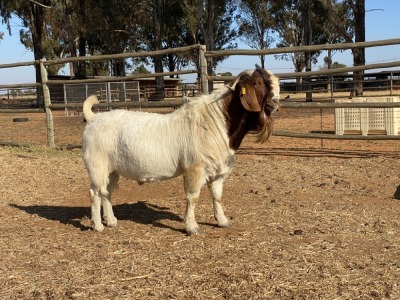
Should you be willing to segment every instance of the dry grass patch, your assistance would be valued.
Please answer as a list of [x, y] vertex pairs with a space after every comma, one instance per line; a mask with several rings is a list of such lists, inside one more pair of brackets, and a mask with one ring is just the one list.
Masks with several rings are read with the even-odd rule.
[[[232, 228], [218, 229], [212, 215], [212, 205], [208, 192], [204, 189], [197, 211], [201, 235], [186, 237], [182, 219], [185, 205], [181, 179], [140, 186], [124, 179], [115, 195], [115, 213], [119, 221], [118, 227], [98, 233], [91, 230], [89, 219], [88, 181], [79, 150], [67, 151], [48, 150], [44, 148], [24, 149], [0, 148], [1, 180], [0, 222], [2, 230], [0, 245], [2, 261], [0, 265], [0, 292], [4, 299], [292, 299], [398, 299], [400, 295], [400, 248], [399, 231], [400, 198], [398, 174], [400, 167], [398, 156], [382, 156], [376, 148], [369, 157], [358, 151], [350, 159], [334, 152], [299, 149], [289, 150], [270, 148], [273, 143], [258, 148], [248, 139], [245, 143], [243, 152], [237, 156], [237, 164], [225, 187], [224, 201], [227, 215], [232, 219]], [[280, 139], [272, 138], [278, 143], [283, 143]]]

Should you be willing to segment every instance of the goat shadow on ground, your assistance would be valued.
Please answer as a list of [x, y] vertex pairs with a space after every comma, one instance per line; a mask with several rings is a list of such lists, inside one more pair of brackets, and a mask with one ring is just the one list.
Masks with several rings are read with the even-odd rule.
[[395, 193], [394, 192], [393, 198], [397, 200], [400, 200], [400, 185], [398, 186], [397, 187]]
[[[182, 218], [176, 214], [170, 211], [168, 207], [163, 207], [152, 204], [145, 201], [141, 201], [134, 203], [113, 205], [114, 213], [118, 220], [129, 220], [141, 224], [148, 224], [157, 227], [166, 228], [175, 231], [185, 233], [184, 228], [180, 229], [166, 225], [161, 222], [163, 220], [168, 220], [182, 222]], [[63, 224], [72, 225], [82, 231], [88, 230], [92, 228], [82, 224], [82, 219], [86, 217], [90, 217], [90, 207], [51, 206], [47, 205], [32, 205], [26, 206], [14, 204], [10, 204], [11, 207], [16, 208], [29, 214], [45, 218], [49, 220], [58, 221]]]

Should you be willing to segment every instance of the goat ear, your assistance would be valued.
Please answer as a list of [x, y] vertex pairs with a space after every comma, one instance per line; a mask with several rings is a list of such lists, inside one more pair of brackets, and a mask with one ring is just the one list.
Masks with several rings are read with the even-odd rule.
[[253, 86], [249, 84], [242, 84], [240, 87], [240, 99], [243, 106], [247, 111], [253, 112], [257, 112], [261, 111], [261, 108], [257, 99], [257, 97]]

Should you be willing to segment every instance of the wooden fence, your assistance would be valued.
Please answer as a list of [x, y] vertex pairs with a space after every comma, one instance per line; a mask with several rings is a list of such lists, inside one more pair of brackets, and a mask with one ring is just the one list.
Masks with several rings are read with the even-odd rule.
[[[29, 87], [43, 88], [44, 110], [46, 114], [47, 132], [47, 147], [55, 147], [52, 109], [69, 108], [80, 106], [83, 104], [52, 104], [49, 86], [53, 84], [62, 84], [71, 83], [71, 81], [49, 80], [47, 75], [46, 66], [81, 61], [101, 61], [124, 58], [145, 57], [152, 57], [166, 55], [172, 53], [183, 53], [191, 51], [197, 51], [199, 56], [200, 70], [189, 70], [173, 72], [132, 75], [119, 78], [74, 80], [74, 83], [92, 83], [126, 81], [130, 81], [140, 78], [198, 73], [201, 80], [201, 92], [207, 95], [209, 81], [233, 81], [236, 76], [207, 76], [207, 59], [215, 57], [243, 55], [270, 55], [299, 52], [305, 52], [323, 50], [337, 50], [395, 45], [400, 44], [400, 39], [392, 39], [378, 41], [357, 43], [329, 44], [309, 46], [288, 47], [260, 50], [239, 50], [207, 51], [203, 45], [194, 45], [186, 47], [147, 52], [131, 53], [124, 53], [112, 55], [102, 55], [96, 56], [67, 58], [48, 61], [44, 60], [0, 65], [0, 68], [10, 68], [40, 64], [42, 79], [41, 84], [33, 83], [26, 83], [7, 85], [0, 85], [0, 89], [7, 89]], [[400, 60], [396, 62], [373, 64], [343, 68], [306, 72], [276, 73], [275, 75], [282, 79], [339, 74], [349, 72], [396, 67], [400, 66]], [[395, 108], [400, 107], [400, 102], [386, 103], [325, 103], [315, 102], [303, 103], [282, 101], [282, 107], [293, 108], [310, 108], [310, 109], [367, 107], [372, 108]], [[360, 140], [369, 139], [387, 140], [400, 139], [398, 136], [369, 136], [349, 135], [343, 136], [316, 134], [300, 134], [276, 131], [273, 135], [303, 138], [334, 139], [356, 139]], [[166, 107], [177, 106], [182, 103], [162, 101], [158, 102], [137, 103], [133, 102], [99, 104], [98, 107]]]

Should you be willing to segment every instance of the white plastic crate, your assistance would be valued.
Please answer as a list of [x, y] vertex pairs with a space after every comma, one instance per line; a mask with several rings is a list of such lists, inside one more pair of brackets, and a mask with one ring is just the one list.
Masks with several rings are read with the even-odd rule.
[[[400, 117], [400, 108], [335, 108], [335, 131], [337, 135], [352, 134], [360, 134], [365, 135], [372, 134], [399, 135]], [[338, 103], [367, 102], [375, 103], [400, 102], [400, 98], [396, 96], [397, 97], [359, 97], [351, 99], [346, 99], [334, 100]]]

